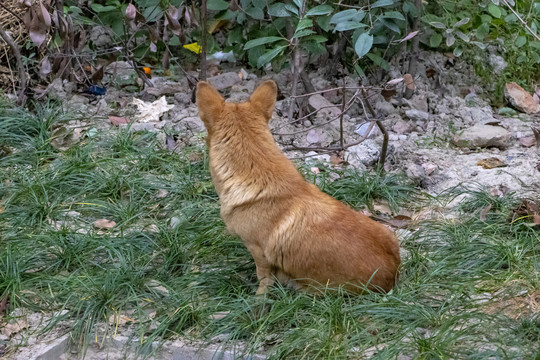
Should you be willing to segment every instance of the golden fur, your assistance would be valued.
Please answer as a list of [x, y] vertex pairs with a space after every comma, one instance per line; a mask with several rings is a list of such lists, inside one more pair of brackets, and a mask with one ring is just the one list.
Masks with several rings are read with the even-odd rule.
[[256, 294], [262, 294], [276, 279], [297, 288], [344, 285], [349, 290], [360, 292], [366, 283], [370, 288], [388, 291], [394, 286], [400, 261], [398, 242], [390, 230], [320, 191], [316, 186], [305, 181], [294, 165], [276, 145], [268, 127], [277, 95], [277, 87], [273, 81], [264, 81], [254, 92], [247, 103], [226, 103], [222, 96], [208, 83], [200, 82], [197, 87], [196, 97], [200, 116], [207, 128], [211, 175], [221, 203], [221, 215], [229, 231], [240, 237], [254, 258], [260, 283]]

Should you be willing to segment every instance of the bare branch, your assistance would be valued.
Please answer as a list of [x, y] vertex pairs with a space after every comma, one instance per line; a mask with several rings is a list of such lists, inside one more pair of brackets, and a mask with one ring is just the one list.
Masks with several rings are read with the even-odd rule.
[[24, 66], [22, 59], [21, 54], [18, 47], [13, 39], [9, 33], [5, 31], [1, 26], [0, 28], [0, 36], [11, 48], [16, 60], [17, 64], [20, 82], [20, 91], [17, 100], [17, 105], [24, 105], [26, 101], [27, 78]]

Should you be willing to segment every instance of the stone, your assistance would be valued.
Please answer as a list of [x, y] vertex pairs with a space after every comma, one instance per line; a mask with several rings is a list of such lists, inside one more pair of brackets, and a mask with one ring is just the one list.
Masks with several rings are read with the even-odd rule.
[[403, 101], [407, 103], [411, 108], [417, 110], [428, 113], [428, 103], [427, 98], [425, 94], [414, 94], [411, 99], [403, 99]]
[[416, 121], [416, 120], [427, 121], [429, 120], [429, 113], [422, 111], [414, 109], [409, 109], [405, 111], [405, 115], [410, 119]]
[[317, 114], [319, 116], [338, 117], [341, 113], [338, 107], [334, 104], [327, 100], [326, 98], [319, 94], [314, 95], [310, 96], [308, 102], [312, 109], [318, 111]]
[[174, 95], [178, 93], [184, 93], [190, 90], [183, 85], [184, 84], [169, 82], [159, 86], [147, 88], [145, 91], [147, 94], [152, 95], [156, 97], [160, 97], [164, 95]]
[[48, 85], [46, 91], [49, 98], [51, 98], [61, 100], [65, 99], [67, 95], [65, 90], [64, 89], [63, 82], [61, 78], [56, 78]]
[[191, 102], [191, 93], [185, 93], [179, 92], [173, 95], [176, 102], [180, 105], [188, 106]]
[[145, 131], [154, 132], [155, 128], [153, 123], [134, 123], [129, 126], [129, 124], [120, 124], [118, 128], [123, 129], [129, 128], [128, 129], [133, 132], [138, 131]]
[[374, 164], [378, 161], [380, 153], [380, 146], [374, 139], [368, 139], [357, 145], [352, 146], [347, 149], [347, 161], [354, 166], [361, 164], [365, 166], [369, 166]]
[[510, 133], [505, 129], [501, 127], [488, 125], [476, 125], [466, 129], [461, 133], [455, 134], [453, 141], [455, 145], [462, 148], [493, 147], [501, 148], [503, 149], [507, 147], [510, 139]]
[[375, 110], [379, 113], [385, 115], [389, 115], [397, 112], [397, 110], [392, 104], [392, 103], [385, 101], [380, 101], [375, 104]]
[[138, 79], [138, 74], [130, 63], [125, 61], [117, 61], [110, 64], [104, 69], [107, 74], [111, 74], [113, 79], [123, 85], [131, 82], [136, 83], [136, 79]]
[[193, 117], [187, 117], [181, 120], [179, 124], [183, 125], [194, 133], [198, 133], [206, 131], [205, 130], [205, 126], [202, 120], [197, 116]]
[[408, 122], [402, 120], [398, 120], [394, 126], [393, 125], [392, 130], [398, 134], [405, 134], [411, 131], [411, 124]]
[[504, 91], [505, 98], [509, 101], [510, 104], [518, 110], [524, 112], [528, 114], [532, 114], [540, 112], [540, 104], [535, 102], [533, 96], [526, 91], [515, 82], [510, 83], [506, 84]]
[[231, 87], [242, 82], [242, 80], [236, 72], [228, 72], [209, 78], [206, 80], [218, 90], [223, 90]]
[[508, 65], [508, 64], [503, 57], [499, 55], [491, 54], [488, 59], [488, 61], [489, 65], [493, 67], [494, 73], [501, 74]]
[[471, 119], [474, 124], [486, 124], [492, 122], [497, 122], [498, 120], [493, 117], [493, 112], [490, 106], [480, 108], [478, 107], [466, 107], [465, 110]]

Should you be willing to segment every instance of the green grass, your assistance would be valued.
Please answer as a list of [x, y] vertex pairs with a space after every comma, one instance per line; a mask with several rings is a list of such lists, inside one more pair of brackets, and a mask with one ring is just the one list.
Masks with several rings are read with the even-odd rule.
[[[51, 330], [60, 320], [70, 319], [73, 344], [83, 351], [89, 343], [111, 336], [128, 325], [144, 353], [149, 353], [152, 342], [180, 336], [208, 341], [219, 335], [228, 344], [242, 344], [239, 353], [265, 352], [271, 359], [356, 359], [368, 348], [374, 359], [396, 359], [400, 354], [416, 359], [539, 359], [540, 321], [536, 313], [514, 310], [513, 303], [526, 304], [540, 297], [540, 231], [523, 220], [512, 221], [511, 212], [519, 200], [517, 195], [491, 196], [488, 189], [462, 188], [440, 198], [427, 200], [400, 175], [341, 171], [337, 180], [331, 181], [327, 168], [315, 179], [305, 175], [311, 181], [317, 180], [323, 190], [359, 209], [384, 200], [395, 211], [405, 207], [416, 211], [436, 200], [439, 205], [460, 194], [467, 194], [454, 211], [453, 217], [422, 221], [401, 238], [405, 251], [399, 285], [387, 295], [369, 293], [359, 297], [343, 293], [312, 296], [276, 286], [264, 297], [253, 296], [256, 288], [255, 266], [240, 240], [228, 235], [220, 218], [218, 200], [211, 183], [204, 147], [185, 148], [177, 155], [160, 148], [154, 134], [117, 131], [86, 137], [66, 151], [58, 151], [51, 143], [54, 131], [69, 119], [50, 104], [36, 106], [35, 113], [0, 105], [0, 169], [0, 298], [8, 298], [8, 312], [20, 307], [51, 313], [65, 310], [62, 316], [56, 316], [43, 331]], [[95, 219], [115, 220], [116, 226], [108, 231], [93, 228]], [[480, 212], [491, 204], [490, 210], [480, 217]], [[127, 325], [122, 324], [122, 316], [129, 318]]]

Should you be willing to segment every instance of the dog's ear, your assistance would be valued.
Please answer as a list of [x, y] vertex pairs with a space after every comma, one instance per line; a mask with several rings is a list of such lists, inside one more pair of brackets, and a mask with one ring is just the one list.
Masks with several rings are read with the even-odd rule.
[[199, 111], [199, 115], [201, 119], [207, 127], [211, 126], [214, 121], [218, 118], [222, 111], [224, 106], [225, 100], [213, 86], [208, 83], [204, 81], [200, 81], [197, 85], [196, 96], [196, 101]]
[[267, 121], [271, 118], [274, 107], [277, 97], [277, 87], [276, 83], [272, 80], [268, 80], [260, 84], [250, 97], [250, 103], [253, 108], [261, 112]]

